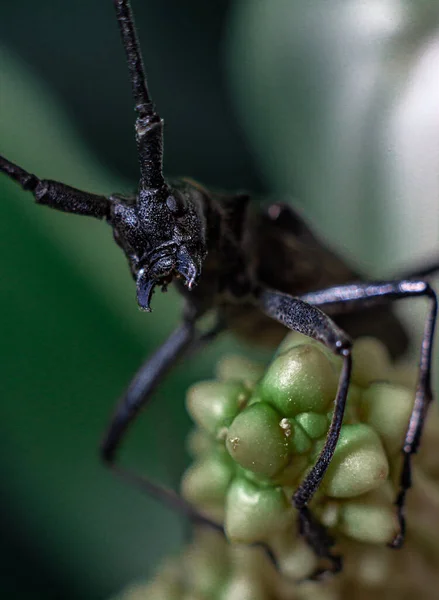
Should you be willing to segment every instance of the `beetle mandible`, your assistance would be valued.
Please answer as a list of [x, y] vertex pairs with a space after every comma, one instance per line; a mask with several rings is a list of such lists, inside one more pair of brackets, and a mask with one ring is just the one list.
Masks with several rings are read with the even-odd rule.
[[[318, 556], [329, 559], [333, 571], [341, 569], [341, 558], [331, 552], [333, 541], [311, 514], [308, 505], [319, 486], [331, 461], [339, 437], [350, 380], [352, 339], [365, 332], [380, 338], [394, 355], [401, 353], [407, 344], [406, 332], [391, 310], [391, 303], [402, 298], [425, 296], [429, 302], [420, 357], [419, 375], [413, 410], [402, 450], [403, 460], [399, 493], [395, 501], [401, 530], [391, 545], [402, 546], [405, 531], [404, 510], [406, 492], [410, 485], [411, 456], [418, 448], [428, 406], [432, 400], [431, 381], [432, 344], [437, 312], [437, 297], [426, 277], [433, 268], [390, 281], [368, 282], [318, 240], [304, 221], [290, 206], [278, 203], [261, 210], [247, 194], [227, 194], [214, 192], [189, 179], [165, 182], [162, 169], [163, 123], [150, 98], [129, 0], [113, 0], [128, 65], [136, 114], [135, 129], [140, 176], [136, 197], [104, 196], [87, 193], [55, 181], [41, 179], [0, 156], [0, 170], [34, 195], [36, 202], [65, 212], [103, 219], [112, 227], [114, 238], [126, 255], [135, 282], [139, 307], [149, 313], [153, 291], [174, 283], [185, 301], [181, 325], [138, 371], [116, 409], [101, 447], [102, 457], [107, 465], [162, 501], [199, 520], [220, 528], [168, 489], [120, 468], [116, 461], [118, 449], [130, 424], [150, 401], [156, 387], [175, 362], [185, 354], [212, 340], [225, 328], [250, 341], [276, 343], [289, 328], [317, 340], [343, 359], [332, 419], [325, 444], [316, 462], [291, 499], [298, 512], [301, 532]], [[214, 312], [216, 323], [209, 331], [199, 331], [198, 322], [208, 312]]]

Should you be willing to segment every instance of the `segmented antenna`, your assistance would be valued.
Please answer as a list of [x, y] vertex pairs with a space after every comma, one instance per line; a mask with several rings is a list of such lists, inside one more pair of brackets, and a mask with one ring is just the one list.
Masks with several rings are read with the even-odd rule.
[[57, 181], [40, 179], [2, 156], [0, 156], [0, 173], [4, 173], [19, 184], [24, 190], [32, 192], [37, 203], [42, 204], [61, 211], [80, 215], [91, 216], [100, 219], [107, 217], [110, 211], [109, 202], [106, 197], [82, 191]]
[[156, 112], [148, 91], [142, 57], [134, 23], [131, 7], [128, 0], [114, 0], [115, 9], [128, 64], [133, 96], [137, 115], [135, 129], [141, 176], [139, 186], [141, 190], [152, 190], [160, 188], [165, 184], [163, 176], [163, 121]]

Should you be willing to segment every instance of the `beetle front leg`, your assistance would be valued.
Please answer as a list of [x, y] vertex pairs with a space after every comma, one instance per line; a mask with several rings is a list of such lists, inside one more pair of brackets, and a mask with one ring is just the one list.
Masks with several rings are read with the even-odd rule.
[[[226, 328], [225, 322], [219, 317], [217, 323], [210, 329], [202, 334], [196, 334], [194, 321], [187, 321], [172, 333], [160, 348], [142, 365], [119, 403], [111, 420], [110, 425], [101, 446], [101, 455], [105, 463], [119, 476], [125, 481], [174, 510], [183, 514], [193, 521], [210, 527], [225, 535], [224, 527], [205, 516], [174, 491], [149, 480], [115, 464], [116, 453], [130, 425], [142, 409], [146, 408], [151, 400], [154, 391], [168, 372], [182, 356], [198, 351], [217, 336], [222, 331]], [[258, 543], [254, 545], [261, 547], [276, 570], [280, 570], [275, 556], [266, 543]]]
[[209, 341], [220, 331], [220, 327], [215, 327], [203, 335], [197, 335], [193, 321], [188, 320], [175, 330], [159, 349], [141, 366], [119, 403], [111, 420], [110, 425], [101, 446], [101, 455], [105, 463], [117, 474], [126, 481], [173, 509], [184, 514], [191, 519], [208, 525], [222, 532], [224, 528], [200, 513], [189, 503], [179, 496], [176, 492], [149, 480], [115, 464], [116, 453], [129, 427], [141, 410], [147, 407], [157, 386], [180, 358], [194, 348], [198, 349], [205, 342]]
[[[314, 518], [307, 506], [320, 485], [332, 459], [339, 437], [342, 424], [349, 384], [352, 364], [351, 353], [352, 342], [345, 332], [338, 327], [328, 316], [319, 309], [297, 298], [271, 290], [263, 290], [258, 296], [259, 306], [263, 312], [292, 330], [301, 333], [321, 342], [335, 354], [341, 356], [343, 361], [332, 419], [324, 446], [315, 464], [294, 494], [292, 500], [294, 506], [299, 512], [299, 524], [301, 533], [319, 557], [331, 560], [331, 571], [336, 572], [340, 570], [342, 566], [341, 557], [331, 554], [331, 549], [334, 541], [323, 526]], [[322, 575], [326, 571], [319, 571], [315, 576]]]

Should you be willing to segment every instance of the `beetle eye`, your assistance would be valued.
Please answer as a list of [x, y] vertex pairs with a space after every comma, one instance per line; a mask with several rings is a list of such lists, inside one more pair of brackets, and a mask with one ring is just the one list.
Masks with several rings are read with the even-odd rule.
[[186, 211], [186, 201], [183, 195], [177, 191], [173, 191], [171, 195], [167, 197], [166, 204], [168, 209], [176, 216], [182, 216]]

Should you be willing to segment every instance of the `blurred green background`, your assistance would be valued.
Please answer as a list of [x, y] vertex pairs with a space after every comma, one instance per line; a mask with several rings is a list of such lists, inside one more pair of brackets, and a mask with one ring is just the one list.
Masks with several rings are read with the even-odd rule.
[[[200, 0], [133, 0], [151, 93], [166, 124], [165, 169], [168, 176], [188, 175], [216, 188], [252, 190], [259, 196], [288, 198], [304, 211], [322, 235], [351, 261], [375, 276], [385, 276], [403, 265], [413, 265], [437, 251], [439, 232], [439, 6], [432, 0], [415, 3], [392, 0], [302, 0], [219, 0], [210, 3]], [[142, 360], [178, 322], [179, 301], [172, 293], [154, 296], [153, 315], [140, 314], [136, 306], [134, 288], [124, 261], [106, 225], [34, 206], [31, 199], [4, 177], [0, 178], [0, 290], [1, 316], [0, 589], [6, 598], [105, 598], [135, 577], [148, 575], [159, 559], [179, 545], [187, 530], [181, 519], [114, 479], [101, 465], [96, 451], [113, 405]], [[135, 190], [137, 173], [130, 88], [111, 1], [66, 2], [18, 0], [2, 3], [0, 25], [0, 152], [36, 174], [100, 193]], [[159, 390], [154, 404], [135, 427], [123, 453], [125, 461], [174, 486], [187, 460], [182, 451], [189, 422], [184, 410], [184, 391], [193, 380], [210, 376], [216, 356], [235, 346], [227, 337], [199, 357], [180, 366]], [[405, 312], [409, 324], [419, 336], [421, 322], [413, 301]]]

